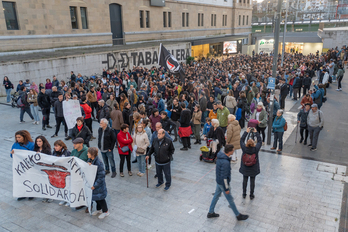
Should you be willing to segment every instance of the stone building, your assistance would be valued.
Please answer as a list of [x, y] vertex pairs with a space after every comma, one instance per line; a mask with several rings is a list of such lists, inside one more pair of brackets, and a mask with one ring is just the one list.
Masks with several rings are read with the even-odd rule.
[[2, 1], [3, 11], [0, 15], [0, 52], [47, 49], [51, 48], [85, 46], [98, 46], [126, 44], [137, 42], [150, 41], [182, 40], [188, 42], [193, 42], [192, 45], [221, 43], [235, 39], [247, 38], [251, 31], [252, 5], [250, 0], [113, 0], [97, 1], [93, 0], [8, 0]]

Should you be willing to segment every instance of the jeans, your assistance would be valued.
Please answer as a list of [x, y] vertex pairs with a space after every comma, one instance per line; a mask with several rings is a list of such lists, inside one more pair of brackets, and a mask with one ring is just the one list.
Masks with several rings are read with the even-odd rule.
[[312, 144], [312, 148], [317, 148], [317, 144], [320, 131], [321, 131], [320, 127], [314, 127], [308, 126], [308, 130], [310, 135], [310, 143]]
[[35, 121], [39, 122], [40, 120], [38, 109], [38, 106], [34, 106], [34, 104], [31, 104], [30, 107], [32, 113]]
[[25, 111], [28, 115], [29, 115], [32, 120], [34, 120], [34, 119], [33, 115], [32, 115], [29, 107], [23, 107], [25, 108], [21, 108], [20, 111], [20, 120], [22, 123]]
[[299, 93], [299, 88], [293, 88], [293, 97], [296, 101]]
[[50, 108], [42, 108], [42, 113], [43, 117], [42, 122], [42, 126], [44, 127], [48, 125], [49, 125]]
[[208, 111], [204, 111], [206, 112], [202, 112], [201, 124], [204, 125], [206, 117], [208, 116]]
[[171, 185], [171, 175], [170, 162], [164, 165], [158, 165], [156, 162], [156, 172], [158, 180], [158, 184], [163, 184], [164, 182], [163, 177], [163, 173], [164, 173], [166, 181], [165, 185], [166, 187], [170, 187]]
[[332, 75], [332, 80], [335, 81], [336, 81], [336, 75]]
[[293, 86], [291, 84], [290, 87], [289, 94], [290, 98], [291, 98], [293, 94]]
[[253, 177], [251, 176], [243, 176], [243, 193], [245, 196], [247, 187], [248, 179], [250, 177], [250, 195], [253, 195], [254, 194], [255, 182], [255, 176]]
[[214, 211], [216, 204], [218, 201], [221, 195], [221, 193], [223, 193], [229, 203], [230, 206], [235, 215], [237, 216], [240, 214], [234, 202], [234, 200], [231, 194], [231, 190], [228, 195], [226, 193], [224, 190], [224, 189], [223, 185], [221, 185], [217, 184], [214, 196], [211, 203], [209, 210], [209, 213], [214, 213]]
[[146, 169], [145, 164], [145, 155], [140, 155], [138, 156], [137, 157], [137, 161], [139, 169], [140, 174], [141, 173], [145, 173], [145, 167]]
[[277, 142], [279, 139], [279, 149], [282, 150], [283, 146], [283, 136], [284, 132], [274, 132], [274, 139], [273, 148], [277, 148]]
[[6, 89], [7, 101], [7, 103], [10, 103], [11, 99], [11, 90], [13, 89], [9, 88], [11, 89]]
[[107, 171], [111, 170], [109, 168], [109, 161], [110, 163], [111, 169], [113, 173], [116, 172], [115, 162], [114, 157], [113, 150], [105, 152], [101, 152], [103, 159], [105, 167], [105, 170]]

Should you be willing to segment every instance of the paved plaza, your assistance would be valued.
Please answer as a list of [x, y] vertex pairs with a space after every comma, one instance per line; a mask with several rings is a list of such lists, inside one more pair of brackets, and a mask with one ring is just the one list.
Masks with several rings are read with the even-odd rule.
[[[106, 181], [108, 192], [107, 200], [110, 216], [102, 220], [87, 214], [82, 210], [77, 211], [64, 206], [59, 206], [57, 201], [50, 203], [42, 203], [41, 199], [18, 201], [12, 196], [12, 160], [9, 155], [10, 149], [14, 141], [14, 134], [17, 130], [26, 129], [35, 137], [42, 134], [52, 143], [57, 139], [63, 139], [64, 133], [62, 127], [58, 138], [50, 139], [54, 133], [53, 129], [41, 130], [41, 126], [31, 124], [29, 117], [25, 116], [26, 123], [19, 124], [19, 110], [0, 103], [0, 149], [2, 157], [0, 164], [0, 231], [165, 231], [278, 231], [345, 231], [347, 189], [345, 182], [346, 166], [339, 165], [341, 159], [346, 153], [336, 157], [336, 150], [327, 154], [326, 144], [332, 144], [343, 151], [343, 146], [346, 142], [346, 134], [338, 122], [341, 114], [330, 114], [335, 110], [347, 111], [347, 107], [342, 107], [342, 101], [346, 99], [347, 89], [344, 84], [343, 92], [336, 93], [334, 86], [328, 90], [328, 101], [322, 108], [325, 115], [325, 130], [320, 136], [320, 142], [317, 152], [311, 153], [302, 144], [294, 143], [295, 121], [290, 122], [284, 155], [267, 152], [260, 152], [261, 174], [256, 177], [255, 200], [242, 199], [242, 175], [238, 172], [240, 163], [232, 164], [232, 194], [239, 211], [250, 216], [248, 220], [241, 222], [237, 221], [225, 198], [221, 197], [214, 212], [221, 214], [219, 218], [211, 219], [206, 217], [216, 185], [215, 178], [215, 165], [199, 161], [200, 145], [193, 145], [191, 150], [184, 152], [179, 150], [180, 146], [179, 142], [174, 143], [176, 149], [172, 166], [172, 186], [169, 191], [155, 188], [154, 169], [149, 170], [149, 188], [146, 188], [146, 178], [136, 176], [120, 178], [118, 169], [119, 157], [115, 154], [118, 175], [112, 180], [108, 174]], [[290, 120], [298, 103], [287, 100], [289, 111], [287, 116]], [[330, 136], [331, 130], [330, 125], [342, 134], [340, 138]], [[137, 164], [132, 164], [133, 173], [138, 172]], [[94, 132], [100, 126], [94, 121]], [[90, 146], [97, 146], [97, 141], [93, 140]], [[72, 142], [68, 141], [68, 148], [72, 150]], [[53, 114], [50, 125], [55, 125]], [[340, 122], [347, 123], [347, 117]], [[262, 148], [267, 151], [268, 146]]]

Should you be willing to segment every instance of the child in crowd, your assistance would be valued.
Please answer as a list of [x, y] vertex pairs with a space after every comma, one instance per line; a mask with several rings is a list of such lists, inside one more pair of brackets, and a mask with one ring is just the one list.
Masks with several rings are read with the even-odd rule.
[[211, 127], [211, 120], [208, 116], [206, 119], [206, 122], [203, 129], [203, 135], [206, 136], [209, 131]]

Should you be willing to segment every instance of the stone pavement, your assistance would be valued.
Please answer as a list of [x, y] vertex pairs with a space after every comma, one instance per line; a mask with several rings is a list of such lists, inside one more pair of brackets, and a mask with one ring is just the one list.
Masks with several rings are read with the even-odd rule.
[[[261, 174], [256, 178], [255, 200], [242, 199], [242, 175], [238, 172], [240, 163], [232, 164], [232, 193], [239, 211], [250, 215], [249, 220], [242, 222], [237, 222], [231, 210], [227, 205], [227, 201], [222, 197], [216, 207], [215, 212], [219, 213], [220, 217], [216, 219], [207, 219], [206, 217], [215, 187], [215, 165], [199, 161], [199, 145], [193, 145], [189, 152], [180, 152], [180, 143], [175, 143], [176, 150], [172, 167], [172, 186], [168, 192], [155, 188], [154, 169], [149, 170], [149, 189], [146, 188], [146, 178], [135, 176], [122, 178], [118, 175], [112, 180], [108, 174], [106, 181], [108, 192], [107, 202], [111, 215], [103, 220], [88, 215], [81, 211], [76, 211], [63, 206], [59, 206], [57, 202], [49, 203], [42, 203], [40, 199], [17, 201], [12, 196], [12, 176], [11, 169], [12, 161], [8, 154], [14, 141], [14, 132], [20, 129], [27, 129], [34, 137], [43, 134], [52, 145], [55, 140], [49, 137], [54, 134], [53, 129], [42, 131], [40, 125], [32, 125], [27, 114], [24, 118], [27, 122], [19, 125], [19, 110], [5, 105], [0, 105], [0, 149], [2, 156], [2, 161], [0, 165], [0, 231], [166, 231], [299, 231], [339, 231], [340, 220], [344, 221], [346, 216], [341, 216], [342, 198], [344, 191], [344, 183], [333, 179], [334, 174], [346, 174], [346, 167], [327, 163], [264, 152], [260, 153]], [[56, 139], [62, 139], [64, 135], [62, 129]], [[133, 173], [138, 170], [137, 165], [132, 164]], [[67, 141], [68, 148], [72, 149], [71, 141]], [[94, 132], [99, 125], [94, 122]], [[96, 141], [92, 141], [90, 146], [96, 146]], [[117, 165], [120, 159], [115, 155]], [[51, 118], [51, 125], [55, 124]]]

